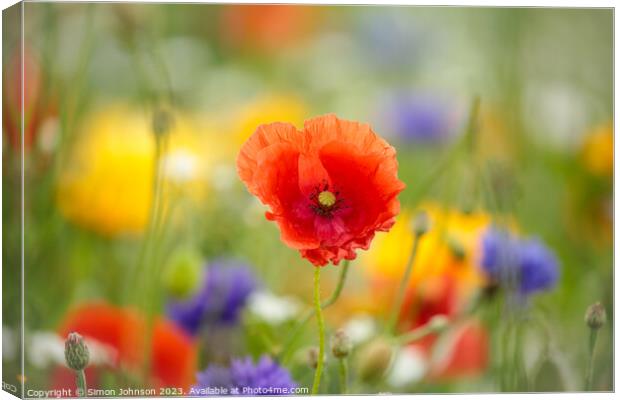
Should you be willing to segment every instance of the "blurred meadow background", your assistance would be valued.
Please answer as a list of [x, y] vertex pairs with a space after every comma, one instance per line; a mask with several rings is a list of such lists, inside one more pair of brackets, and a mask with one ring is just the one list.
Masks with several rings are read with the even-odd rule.
[[[328, 113], [369, 124], [398, 151], [399, 177], [405, 184], [397, 223], [389, 233], [378, 233], [368, 251], [357, 251], [338, 301], [324, 310], [328, 338], [345, 341], [345, 356], [328, 348], [320, 393], [421, 393], [612, 390], [613, 249], [613, 12], [609, 9], [516, 8], [87, 3], [34, 3], [24, 3], [24, 54], [19, 50], [19, 9], [4, 10], [3, 77], [3, 379], [36, 391], [75, 386], [73, 374], [64, 364], [64, 340], [69, 331], [81, 333], [90, 349], [87, 385], [95, 389], [158, 388], [156, 395], [188, 394], [191, 388], [224, 385], [243, 369], [252, 385], [311, 386], [316, 362], [317, 331], [315, 320], [302, 321], [312, 304], [312, 265], [280, 241], [277, 226], [265, 219], [266, 207], [248, 193], [236, 174], [235, 160], [240, 148], [260, 124], [283, 120], [301, 127], [305, 119]], [[20, 371], [20, 153], [24, 150], [24, 292], [25, 371]], [[420, 240], [394, 333], [387, 328], [414, 242]], [[507, 243], [519, 260], [516, 285], [504, 283], [501, 243]], [[583, 320], [588, 307], [600, 300], [609, 320], [599, 328]], [[335, 291], [342, 265], [323, 268], [323, 298]], [[20, 138], [20, 79], [22, 55], [25, 80], [23, 150]], [[418, 238], [412, 227], [423, 209], [429, 228]], [[598, 341], [591, 351], [592, 332]]]

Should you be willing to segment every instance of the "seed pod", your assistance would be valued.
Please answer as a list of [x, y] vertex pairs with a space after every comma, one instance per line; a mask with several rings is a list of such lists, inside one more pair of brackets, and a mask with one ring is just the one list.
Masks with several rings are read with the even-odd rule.
[[352, 348], [352, 343], [349, 337], [343, 329], [339, 329], [331, 338], [331, 346], [332, 354], [337, 358], [343, 358], [347, 357], [350, 352]]
[[585, 319], [586, 324], [592, 329], [600, 329], [606, 322], [606, 312], [604, 306], [599, 302], [597, 302], [590, 306], [589, 306], [586, 312]]
[[426, 211], [421, 211], [416, 214], [411, 224], [411, 228], [413, 232], [416, 236], [421, 236], [428, 232], [430, 228], [430, 222], [429, 217]]
[[385, 338], [376, 338], [361, 349], [358, 361], [358, 370], [360, 379], [366, 382], [374, 381], [380, 378], [384, 375], [390, 364], [393, 352], [391, 345]]
[[[312, 347], [307, 350], [306, 358], [308, 366], [313, 369], [316, 369], [318, 365], [319, 353], [319, 349], [316, 347]], [[326, 358], [324, 354], [323, 360], [325, 361]]]

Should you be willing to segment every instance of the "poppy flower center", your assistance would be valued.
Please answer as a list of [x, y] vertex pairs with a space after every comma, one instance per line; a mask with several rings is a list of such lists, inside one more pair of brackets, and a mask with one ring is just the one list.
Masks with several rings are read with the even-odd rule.
[[318, 198], [318, 200], [319, 204], [323, 207], [332, 207], [336, 202], [336, 196], [330, 191], [326, 190], [319, 193]]
[[317, 214], [321, 216], [331, 218], [336, 211], [344, 207], [343, 203], [343, 199], [339, 197], [340, 193], [338, 190], [330, 190], [330, 186], [326, 181], [321, 184], [317, 185], [310, 196], [310, 202], [311, 200], [310, 208]]

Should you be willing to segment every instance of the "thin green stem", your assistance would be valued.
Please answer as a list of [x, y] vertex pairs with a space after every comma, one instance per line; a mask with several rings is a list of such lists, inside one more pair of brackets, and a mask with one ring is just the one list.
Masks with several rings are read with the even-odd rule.
[[595, 349], [598, 336], [598, 329], [590, 329], [589, 346], [589, 355], [587, 367], [586, 371], [586, 375], [585, 390], [590, 392], [592, 389], [594, 363]]
[[313, 395], [318, 393], [323, 368], [325, 347], [325, 331], [320, 294], [320, 277], [321, 267], [315, 267], [314, 282], [314, 297], [315, 311], [317, 320], [319, 337], [319, 351], [317, 365], [314, 378], [312, 390]]
[[515, 365], [517, 373], [518, 378], [517, 382], [520, 387], [527, 386], [528, 378], [527, 373], [524, 362], [523, 355], [524, 354], [523, 347], [523, 336], [524, 330], [523, 321], [519, 320], [516, 329], [516, 356]]
[[[137, 286], [140, 281], [144, 287], [138, 292], [143, 294], [144, 304], [141, 305], [145, 311], [146, 316], [147, 334], [144, 341], [145, 361], [143, 368], [143, 379], [146, 381], [150, 372], [151, 362], [151, 335], [154, 325], [154, 321], [155, 311], [153, 305], [153, 296], [155, 292], [155, 286], [159, 279], [159, 271], [156, 254], [158, 247], [158, 232], [161, 228], [161, 221], [163, 214], [163, 165], [162, 158], [167, 149], [167, 136], [155, 135], [155, 142], [154, 167], [152, 193], [152, 203], [149, 212], [149, 219], [145, 237], [140, 250], [133, 280]], [[145, 265], [150, 265], [152, 269], [144, 274]]]
[[[291, 350], [304, 326], [312, 317], [315, 312], [311, 309], [306, 312], [293, 329], [285, 343], [279, 357], [282, 363], [285, 364], [289, 357]], [[347, 276], [350, 263], [350, 260], [345, 260], [341, 269], [336, 287], [331, 296], [321, 304], [321, 308], [324, 309], [335, 303], [338, 299], [344, 286]]]
[[480, 97], [476, 96], [472, 101], [470, 109], [469, 117], [465, 133], [465, 141], [467, 148], [471, 153], [474, 149], [476, 145], [476, 140], [478, 116], [480, 104]]
[[344, 260], [342, 268], [341, 268], [336, 288], [330, 297], [325, 301], [321, 305], [322, 309], [324, 309], [335, 303], [338, 299], [344, 286], [346, 279], [350, 263], [350, 260]]
[[76, 383], [78, 391], [78, 393], [77, 393], [79, 397], [87, 397], [87, 390], [86, 379], [84, 370], [78, 370], [80, 371], [76, 371]]
[[394, 302], [388, 327], [392, 333], [396, 332], [398, 322], [398, 318], [403, 304], [406, 289], [410, 278], [418, 248], [419, 242], [421, 235], [417, 233], [414, 237], [413, 247], [408, 260], [405, 271], [404, 273]]
[[339, 374], [340, 382], [341, 394], [347, 394], [348, 390], [348, 368], [347, 361], [346, 357], [344, 358], [340, 358], [339, 361]]
[[437, 325], [430, 323], [428, 323], [418, 328], [417, 328], [395, 338], [399, 344], [404, 345], [420, 340], [425, 337], [434, 333], [440, 332], [445, 329], [446, 325]]

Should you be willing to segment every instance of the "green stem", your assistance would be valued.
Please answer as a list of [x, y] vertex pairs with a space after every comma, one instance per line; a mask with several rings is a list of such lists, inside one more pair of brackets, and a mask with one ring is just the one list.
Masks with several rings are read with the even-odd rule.
[[[159, 281], [159, 267], [157, 253], [159, 246], [159, 236], [158, 231], [162, 229], [161, 223], [163, 216], [163, 174], [164, 166], [162, 160], [167, 151], [168, 137], [155, 134], [154, 175], [153, 173], [152, 202], [149, 214], [149, 219], [146, 234], [138, 258], [136, 269], [136, 273], [134, 282], [141, 282], [144, 286], [141, 292], [144, 296], [144, 302], [141, 307], [145, 310], [147, 334], [144, 341], [145, 362], [143, 368], [143, 379], [147, 381], [151, 368], [151, 358], [152, 332], [154, 328], [155, 311], [153, 297], [156, 292], [155, 286]], [[151, 267], [151, 271], [144, 271], [147, 264]]]
[[465, 142], [470, 155], [474, 149], [476, 145], [477, 123], [478, 116], [480, 104], [480, 97], [476, 96], [473, 100], [470, 108], [469, 117], [465, 133]]
[[319, 351], [317, 365], [314, 378], [312, 390], [313, 395], [318, 393], [322, 372], [324, 360], [325, 342], [325, 330], [320, 297], [320, 277], [321, 267], [315, 267], [314, 282], [314, 297], [315, 311], [318, 325], [319, 337]]
[[587, 367], [586, 374], [585, 391], [592, 391], [592, 386], [594, 365], [594, 361], [595, 349], [598, 336], [598, 329], [590, 329], [589, 346], [589, 357]]
[[340, 382], [341, 394], [347, 394], [348, 390], [348, 370], [347, 359], [345, 358], [340, 358], [339, 361], [339, 374]]
[[[306, 313], [299, 321], [293, 329], [285, 343], [279, 357], [282, 363], [285, 364], [289, 357], [291, 350], [304, 326], [312, 317], [315, 312], [311, 309], [306, 312]], [[324, 309], [333, 304], [337, 301], [341, 293], [345, 283], [350, 263], [350, 260], [345, 260], [341, 269], [336, 287], [331, 296], [321, 304], [321, 308]]]
[[462, 139], [438, 162], [435, 168], [422, 180], [417, 184], [412, 193], [411, 198], [417, 200], [421, 199], [440, 179], [444, 175], [446, 171], [452, 168], [454, 162], [459, 159], [464, 152], [471, 155], [475, 145], [476, 140], [478, 116], [480, 105], [480, 97], [476, 96], [472, 101], [469, 113], [468, 121], [463, 131]]
[[445, 325], [443, 326], [438, 326], [428, 323], [418, 328], [397, 337], [396, 336], [396, 340], [399, 344], [404, 345], [420, 340], [425, 337], [431, 334], [439, 332], [445, 329]]
[[350, 263], [350, 260], [344, 260], [342, 268], [341, 268], [336, 288], [330, 297], [325, 301], [321, 304], [322, 309], [324, 309], [331, 305], [335, 303], [339, 297], [344, 286], [346, 279]]
[[417, 234], [414, 237], [413, 247], [404, 273], [395, 299], [388, 327], [392, 333], [396, 332], [398, 322], [398, 318], [403, 304], [406, 289], [410, 278], [418, 248], [419, 242], [421, 235]]
[[86, 379], [84, 370], [78, 370], [80, 371], [76, 371], [76, 383], [78, 391], [78, 396], [81, 397], [87, 397], [87, 390]]

